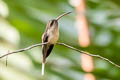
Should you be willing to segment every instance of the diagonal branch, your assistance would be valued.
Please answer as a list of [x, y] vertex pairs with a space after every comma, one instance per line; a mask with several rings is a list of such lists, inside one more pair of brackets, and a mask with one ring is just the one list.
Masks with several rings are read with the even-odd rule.
[[81, 53], [84, 54], [94, 57], [96, 57], [104, 60], [117, 67], [120, 68], [120, 65], [118, 65], [110, 60], [106, 58], [99, 55], [92, 54], [78, 49], [68, 45], [63, 43], [59, 43], [59, 42], [56, 44], [64, 46], [71, 49]]
[[[120, 65], [118, 65], [110, 60], [106, 58], [99, 55], [92, 54], [78, 49], [64, 43], [62, 43], [59, 42], [55, 44], [58, 45], [64, 46], [73, 50], [79, 52], [83, 54], [86, 54], [90, 56], [102, 59], [108, 62], [118, 68], [120, 68]], [[41, 46], [45, 44], [48, 44], [48, 42], [44, 43], [41, 43], [29, 46], [29, 47], [22, 49], [17, 50], [12, 52], [8, 52], [8, 53], [1, 56], [0, 57], [1, 58], [2, 58], [11, 54], [22, 52], [29, 50], [36, 47]]]
[[17, 50], [12, 52], [8, 52], [8, 53], [1, 56], [0, 57], [1, 58], [2, 58], [11, 54], [22, 52], [29, 50], [35, 47], [41, 46], [48, 43], [48, 42], [44, 43], [41, 43], [29, 46], [29, 47], [22, 49]]

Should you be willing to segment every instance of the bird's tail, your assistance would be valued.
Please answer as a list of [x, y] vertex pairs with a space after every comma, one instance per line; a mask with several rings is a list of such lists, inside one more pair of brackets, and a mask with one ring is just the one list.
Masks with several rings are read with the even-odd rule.
[[42, 65], [42, 73], [41, 71], [42, 76], [44, 76], [45, 64], [45, 62], [43, 62]]

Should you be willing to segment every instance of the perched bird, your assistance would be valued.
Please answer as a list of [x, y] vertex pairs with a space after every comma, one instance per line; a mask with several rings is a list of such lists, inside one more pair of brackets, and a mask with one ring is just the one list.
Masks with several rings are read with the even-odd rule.
[[68, 12], [66, 13], [65, 13], [56, 18], [57, 19], [50, 20], [46, 26], [46, 29], [42, 36], [42, 43], [48, 42], [47, 43], [47, 44], [42, 45], [42, 52], [43, 56], [42, 69], [42, 75], [44, 75], [44, 70], [46, 59], [50, 54], [54, 46], [55, 43], [56, 45], [56, 43], [59, 38], [59, 33], [58, 20], [62, 17], [72, 12]]

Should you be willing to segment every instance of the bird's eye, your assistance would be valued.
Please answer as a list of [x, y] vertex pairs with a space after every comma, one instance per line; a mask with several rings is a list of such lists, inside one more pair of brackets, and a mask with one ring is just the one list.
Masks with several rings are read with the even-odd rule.
[[53, 20], [50, 24], [51, 27], [54, 23], [54, 22]]

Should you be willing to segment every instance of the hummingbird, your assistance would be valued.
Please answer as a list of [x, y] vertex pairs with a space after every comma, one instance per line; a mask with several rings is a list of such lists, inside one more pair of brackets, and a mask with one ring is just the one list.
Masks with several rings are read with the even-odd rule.
[[46, 59], [50, 54], [54, 46], [58, 40], [59, 38], [59, 33], [58, 20], [64, 16], [71, 13], [72, 12], [66, 12], [68, 13], [63, 13], [63, 14], [54, 19], [50, 20], [46, 26], [45, 32], [43, 33], [42, 38], [42, 43], [48, 42], [46, 43], [48, 44], [43, 44], [42, 47], [43, 60], [42, 65], [42, 77], [44, 74], [44, 69], [46, 61]]

